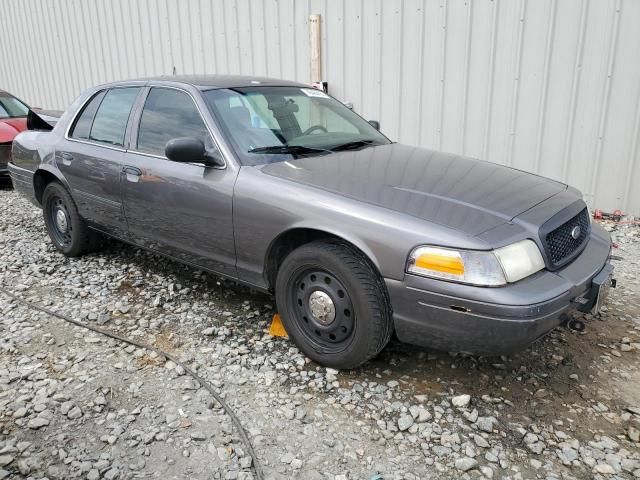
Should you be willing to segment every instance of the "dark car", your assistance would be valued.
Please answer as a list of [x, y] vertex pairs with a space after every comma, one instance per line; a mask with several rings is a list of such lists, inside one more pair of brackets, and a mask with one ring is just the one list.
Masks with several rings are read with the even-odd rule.
[[48, 232], [56, 248], [70, 257], [95, 249], [102, 233], [274, 294], [288, 335], [307, 356], [327, 366], [355, 367], [379, 353], [395, 330], [399, 340], [440, 349], [491, 354], [520, 350], [564, 321], [569, 310], [596, 310], [611, 284], [610, 237], [599, 225], [593, 223], [580, 193], [567, 185], [529, 173], [470, 158], [393, 143], [369, 123], [324, 92], [294, 82], [248, 77], [205, 76], [160, 78], [114, 83], [89, 89], [75, 101], [52, 131], [28, 131], [15, 138], [10, 172], [16, 188], [42, 208]]

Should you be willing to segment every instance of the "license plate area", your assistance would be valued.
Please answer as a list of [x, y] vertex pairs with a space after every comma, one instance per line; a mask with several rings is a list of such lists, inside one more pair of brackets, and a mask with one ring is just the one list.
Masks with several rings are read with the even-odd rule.
[[573, 299], [578, 311], [585, 313], [590, 313], [595, 314], [599, 312], [607, 297], [610, 289], [616, 287], [616, 280], [612, 276], [614, 268], [611, 264], [606, 264], [598, 274], [592, 279], [590, 288], [586, 293], [579, 297]]
[[604, 269], [592, 280], [592, 284], [593, 306], [591, 310], [593, 314], [599, 313], [607, 298], [610, 292], [610, 289], [615, 287], [616, 280], [612, 278], [613, 270], [613, 266], [607, 264]]

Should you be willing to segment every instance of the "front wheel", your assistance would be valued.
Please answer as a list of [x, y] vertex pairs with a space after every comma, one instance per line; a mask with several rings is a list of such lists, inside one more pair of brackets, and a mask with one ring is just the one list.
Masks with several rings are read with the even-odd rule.
[[316, 241], [300, 247], [287, 256], [279, 269], [276, 284], [276, 302], [285, 327], [289, 335], [303, 353], [316, 362], [333, 368], [354, 368], [377, 355], [389, 341], [392, 331], [391, 311], [382, 279], [363, 255], [348, 245], [323, 241]]
[[95, 249], [100, 241], [100, 235], [96, 232], [89, 229], [79, 214], [75, 203], [66, 188], [60, 182], [50, 182], [43, 191], [42, 204], [45, 224], [50, 237], [56, 249], [65, 255], [71, 257], [78, 256]]

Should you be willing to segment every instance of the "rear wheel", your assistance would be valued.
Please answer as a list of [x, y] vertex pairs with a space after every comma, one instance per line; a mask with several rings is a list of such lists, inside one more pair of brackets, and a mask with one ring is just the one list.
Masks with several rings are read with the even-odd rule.
[[100, 234], [89, 229], [84, 221], [80, 216], [74, 201], [69, 193], [60, 182], [51, 182], [45, 188], [42, 198], [42, 204], [45, 223], [48, 233], [56, 249], [68, 257], [78, 256], [93, 250], [98, 246], [100, 239]]
[[392, 330], [391, 312], [384, 285], [378, 274], [361, 254], [349, 245], [319, 241], [304, 245], [295, 250], [285, 259], [278, 272], [276, 284], [276, 301], [285, 327], [289, 335], [304, 354], [318, 363], [335, 368], [352, 368], [360, 365], [378, 354], [389, 340]]

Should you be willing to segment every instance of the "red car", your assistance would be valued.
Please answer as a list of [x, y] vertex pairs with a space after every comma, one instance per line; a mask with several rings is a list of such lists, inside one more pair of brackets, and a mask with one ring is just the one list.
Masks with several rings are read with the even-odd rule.
[[27, 116], [30, 109], [26, 104], [7, 92], [0, 90], [0, 180], [8, 179], [8, 174], [7, 165], [10, 159], [11, 153], [11, 147], [14, 137], [19, 133], [27, 129]]
[[21, 132], [28, 129], [42, 129], [49, 130], [54, 127], [63, 112], [54, 110], [46, 111], [39, 108], [27, 106], [24, 102], [5, 91], [0, 90], [0, 181], [10, 182], [8, 172], [7, 165], [11, 158], [12, 143], [15, 137]]

